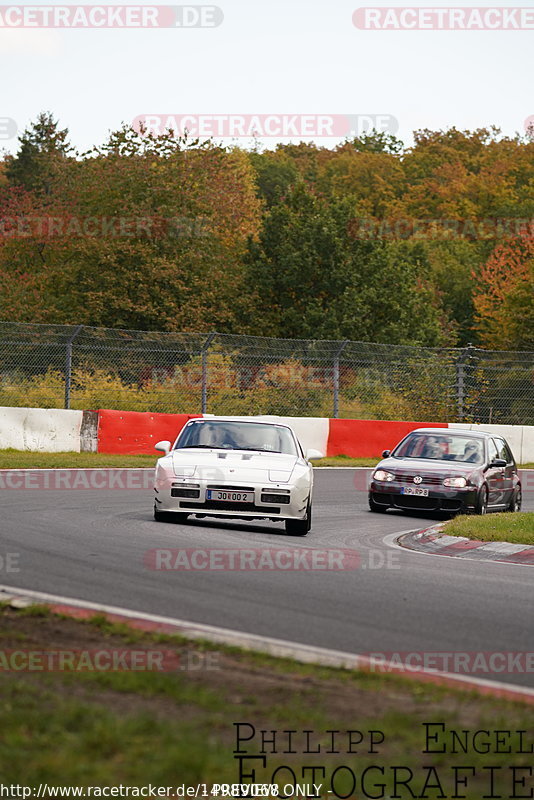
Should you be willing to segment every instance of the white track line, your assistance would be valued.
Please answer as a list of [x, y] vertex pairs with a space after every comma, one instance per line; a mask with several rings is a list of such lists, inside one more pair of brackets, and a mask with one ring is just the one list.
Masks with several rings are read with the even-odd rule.
[[[178, 633], [193, 639], [201, 639], [258, 651], [282, 658], [288, 658], [304, 663], [310, 663], [339, 668], [356, 669], [364, 667], [370, 670], [374, 674], [414, 675], [416, 673], [372, 669], [373, 664], [387, 667], [387, 662], [378, 662], [366, 656], [297, 643], [233, 630], [205, 624], [192, 622], [101, 604], [4, 585], [0, 585], [0, 603], [2, 599], [2, 593], [6, 593], [6, 599], [15, 595], [43, 601], [51, 604], [72, 606], [149, 622], [174, 626]], [[425, 674], [450, 681], [457, 682], [460, 686], [487, 689], [498, 692], [508, 692], [534, 699], [534, 689], [527, 687], [428, 669]]]
[[[436, 557], [460, 560], [467, 562], [477, 561], [486, 565], [492, 564], [526, 568], [532, 569], [532, 564], [524, 564], [517, 562], [494, 559], [490, 559], [478, 558], [474, 555], [471, 557], [449, 554], [451, 553], [429, 552], [410, 548], [399, 544], [397, 540], [399, 537], [407, 534], [420, 532], [425, 529], [412, 529], [389, 534], [382, 538], [382, 542], [387, 546], [405, 553], [429, 557]], [[450, 537], [456, 540], [464, 537]], [[476, 553], [476, 549], [474, 549], [473, 553]], [[506, 551], [502, 554], [506, 555]], [[525, 547], [520, 548], [525, 550]]]

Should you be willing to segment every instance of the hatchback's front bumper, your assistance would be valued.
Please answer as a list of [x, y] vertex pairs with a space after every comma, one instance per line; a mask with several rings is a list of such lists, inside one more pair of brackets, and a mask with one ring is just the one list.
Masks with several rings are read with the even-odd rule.
[[477, 499], [477, 488], [470, 485], [464, 488], [451, 488], [442, 486], [424, 487], [420, 488], [428, 488], [428, 496], [404, 494], [400, 491], [406, 486], [396, 482], [385, 482], [372, 480], [369, 489], [369, 498], [377, 505], [405, 510], [420, 511], [440, 511], [451, 513], [469, 512], [475, 510]]

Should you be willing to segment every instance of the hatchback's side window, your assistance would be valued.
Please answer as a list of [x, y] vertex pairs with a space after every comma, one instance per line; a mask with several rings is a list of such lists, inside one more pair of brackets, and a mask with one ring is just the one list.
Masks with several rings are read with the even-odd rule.
[[489, 439], [488, 442], [488, 462], [491, 463], [494, 459], [498, 457], [498, 451], [493, 439]]
[[513, 463], [513, 458], [509, 448], [504, 440], [500, 439], [495, 440], [497, 446], [498, 452], [498, 458], [504, 459], [508, 464]]

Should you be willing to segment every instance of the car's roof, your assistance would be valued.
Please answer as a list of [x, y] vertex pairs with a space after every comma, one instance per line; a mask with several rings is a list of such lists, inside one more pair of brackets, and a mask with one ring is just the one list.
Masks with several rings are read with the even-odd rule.
[[495, 434], [485, 431], [456, 428], [452, 429], [448, 428], [440, 428], [431, 427], [427, 428], [419, 428], [412, 431], [409, 433], [425, 433], [434, 434], [457, 435], [468, 436], [473, 438], [477, 437], [482, 438], [490, 438]]

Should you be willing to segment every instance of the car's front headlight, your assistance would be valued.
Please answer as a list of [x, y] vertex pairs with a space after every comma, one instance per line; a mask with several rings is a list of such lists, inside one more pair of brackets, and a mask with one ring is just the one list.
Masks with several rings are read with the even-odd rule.
[[467, 481], [465, 477], [448, 477], [443, 480], [443, 485], [447, 487], [454, 488], [465, 488], [467, 485]]
[[373, 478], [378, 481], [382, 481], [389, 482], [393, 481], [395, 479], [395, 475], [393, 473], [380, 469], [379, 469], [374, 472]]

